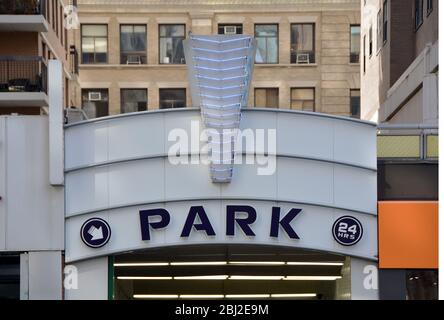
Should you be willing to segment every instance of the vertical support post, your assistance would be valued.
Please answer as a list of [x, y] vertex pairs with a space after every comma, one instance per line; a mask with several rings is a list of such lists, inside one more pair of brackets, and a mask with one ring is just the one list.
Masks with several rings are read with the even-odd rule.
[[56, 60], [49, 60], [48, 65], [48, 84], [49, 106], [49, 160], [50, 184], [54, 186], [59, 186], [64, 184], [64, 146], [63, 123], [63, 113], [64, 109], [63, 104], [63, 74], [61, 61]]
[[20, 254], [20, 300], [29, 300], [29, 254], [27, 253], [24, 253]]

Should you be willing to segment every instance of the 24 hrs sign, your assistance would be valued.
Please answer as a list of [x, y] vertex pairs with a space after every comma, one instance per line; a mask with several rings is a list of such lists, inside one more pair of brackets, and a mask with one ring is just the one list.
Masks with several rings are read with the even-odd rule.
[[333, 238], [340, 244], [346, 246], [351, 246], [357, 244], [361, 240], [363, 233], [363, 229], [362, 225], [359, 220], [353, 217], [349, 216], [343, 216], [335, 221], [332, 228]]

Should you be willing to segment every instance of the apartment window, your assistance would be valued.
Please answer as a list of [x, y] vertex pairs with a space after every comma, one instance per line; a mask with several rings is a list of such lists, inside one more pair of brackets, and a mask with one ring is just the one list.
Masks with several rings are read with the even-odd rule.
[[361, 110], [360, 103], [361, 105], [360, 100], [361, 100], [360, 95], [360, 90], [358, 89], [354, 89], [350, 90], [350, 109], [351, 117], [355, 118], [360, 119], [361, 113], [360, 108]]
[[51, 9], [52, 15], [52, 17], [51, 24], [54, 31], [56, 29], [55, 26], [56, 15], [55, 14], [56, 10], [55, 12], [56, 4], [57, 0], [53, 0], [52, 3]]
[[147, 42], [146, 25], [120, 25], [120, 38], [121, 64], [146, 64], [146, 56]]
[[129, 113], [134, 112], [143, 111], [147, 110], [147, 89], [121, 89], [121, 113]]
[[382, 10], [379, 10], [378, 14], [377, 15], [377, 49], [378, 51], [381, 47], [382, 48], [383, 41], [382, 37], [383, 39], [382, 33], [383, 35], [383, 23], [382, 14]]
[[291, 91], [291, 109], [296, 110], [309, 111], [314, 112], [315, 110], [315, 88], [292, 88]]
[[370, 26], [369, 33], [369, 57], [371, 57], [373, 53], [373, 26]]
[[315, 63], [315, 24], [291, 24], [291, 63], [302, 64]]
[[183, 46], [182, 42], [185, 38], [185, 25], [167, 25], [159, 25], [159, 64], [184, 64], [185, 60]]
[[383, 44], [384, 42], [384, 45], [388, 38], [388, 2], [389, 1], [385, 0], [383, 6]]
[[160, 109], [177, 108], [182, 108], [186, 107], [186, 89], [178, 88], [180, 89], [160, 89], [159, 92], [159, 105]]
[[278, 108], [279, 106], [279, 89], [277, 88], [255, 88], [254, 95], [254, 103], [255, 107], [264, 108]]
[[366, 71], [367, 56], [366, 51], [366, 46], [367, 36], [364, 36], [363, 39], [363, 73], [367, 72]]
[[427, 15], [429, 15], [433, 10], [433, 0], [427, 0]]
[[82, 39], [82, 63], [87, 64], [102, 63], [106, 63], [107, 61], [108, 40], [107, 37], [107, 25], [82, 25], [81, 29]]
[[417, 29], [422, 25], [423, 21], [423, 0], [415, 0], [415, 29]]
[[255, 26], [255, 37], [257, 41], [257, 46], [255, 63], [259, 63], [272, 64], [278, 63], [278, 25], [276, 24], [264, 25], [266, 24], [259, 24]]
[[352, 25], [350, 28], [350, 62], [353, 63], [359, 63], [360, 61], [360, 26], [358, 25]]
[[108, 96], [108, 89], [82, 89], [82, 109], [90, 119], [95, 118], [101, 117], [108, 116], [109, 112], [108, 105], [109, 101]]
[[242, 24], [219, 24], [218, 27], [218, 34], [223, 35], [243, 34], [243, 28]]

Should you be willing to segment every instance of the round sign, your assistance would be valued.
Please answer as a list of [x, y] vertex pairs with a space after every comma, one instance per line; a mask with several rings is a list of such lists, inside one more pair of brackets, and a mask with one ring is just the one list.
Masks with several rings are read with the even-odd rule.
[[357, 244], [361, 240], [363, 233], [363, 229], [362, 225], [359, 220], [353, 217], [349, 216], [343, 216], [336, 220], [333, 225], [332, 230], [333, 236], [338, 243], [345, 246], [351, 246]]
[[88, 246], [92, 248], [99, 248], [105, 245], [109, 240], [111, 236], [111, 229], [108, 223], [104, 220], [100, 218], [91, 218], [86, 221], [82, 226], [80, 231], [80, 235], [84, 243]]

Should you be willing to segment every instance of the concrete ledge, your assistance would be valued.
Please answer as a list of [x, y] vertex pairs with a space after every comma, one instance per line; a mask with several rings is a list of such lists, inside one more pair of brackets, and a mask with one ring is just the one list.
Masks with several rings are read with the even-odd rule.
[[40, 107], [49, 106], [48, 97], [46, 93], [42, 92], [0, 92], [0, 108], [3, 107]]
[[43, 15], [0, 15], [0, 31], [13, 31], [28, 32], [32, 31], [37, 32], [48, 32], [48, 24], [46, 20]]

